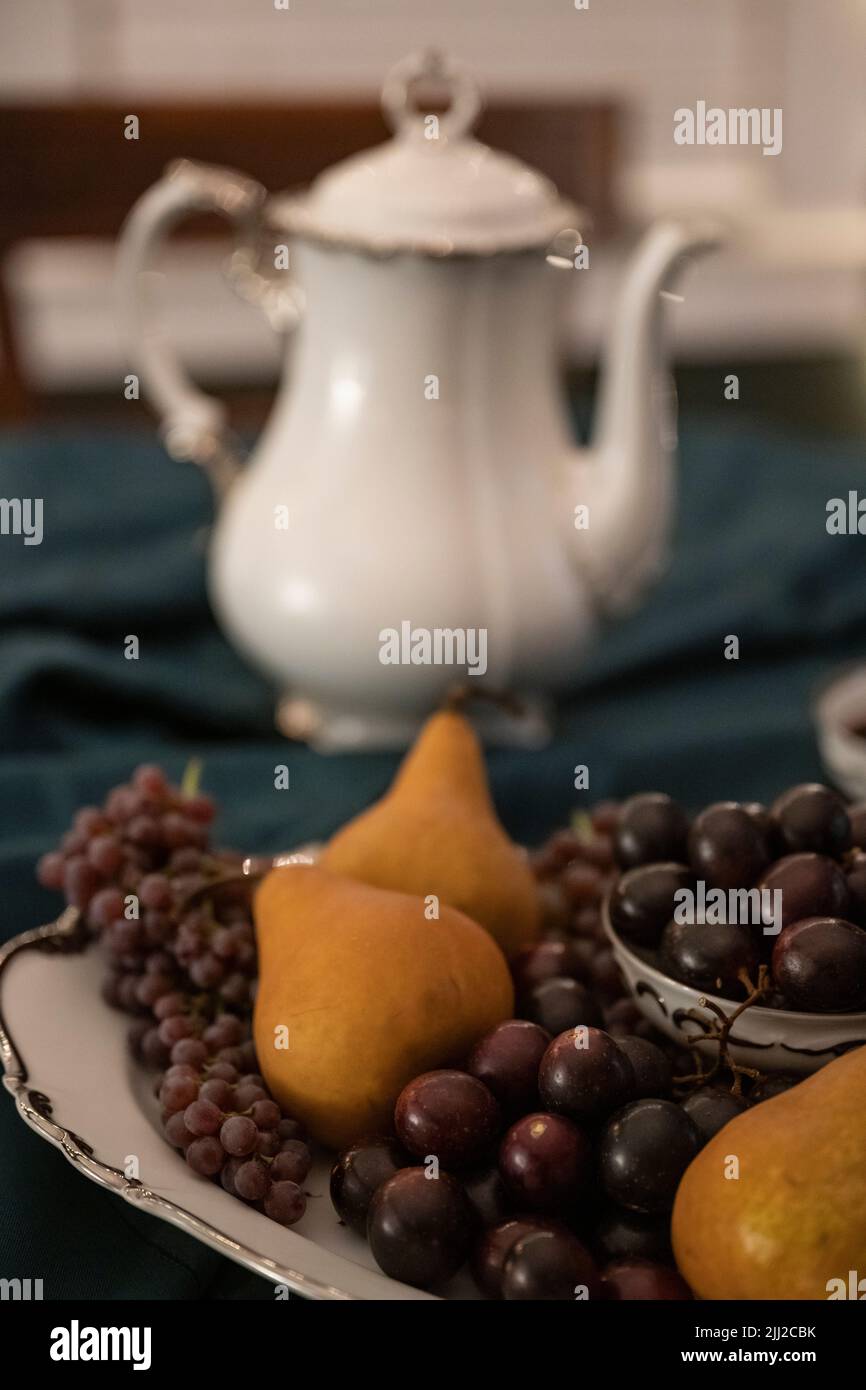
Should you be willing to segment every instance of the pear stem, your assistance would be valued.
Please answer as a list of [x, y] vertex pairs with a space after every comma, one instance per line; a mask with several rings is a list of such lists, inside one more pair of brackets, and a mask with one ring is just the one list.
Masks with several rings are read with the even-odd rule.
[[747, 1076], [754, 1080], [762, 1075], [759, 1070], [742, 1066], [733, 1061], [729, 1048], [730, 1033], [735, 1023], [745, 1011], [768, 996], [772, 988], [767, 966], [760, 965], [757, 984], [753, 983], [744, 968], [737, 975], [747, 992], [747, 998], [728, 1015], [713, 1001], [702, 995], [698, 1002], [700, 1008], [713, 1013], [717, 1021], [707, 1028], [705, 1016], [697, 1008], [686, 1011], [685, 1016], [705, 1028], [701, 1042], [712, 1041], [718, 1043], [718, 1054], [712, 1066], [706, 1070], [702, 1069], [700, 1050], [691, 1043], [689, 1049], [695, 1061], [695, 1071], [688, 1075], [674, 1078], [673, 1084], [679, 1088], [694, 1089], [707, 1084], [726, 1069], [732, 1076], [731, 1093], [738, 1098], [742, 1092], [742, 1077]]

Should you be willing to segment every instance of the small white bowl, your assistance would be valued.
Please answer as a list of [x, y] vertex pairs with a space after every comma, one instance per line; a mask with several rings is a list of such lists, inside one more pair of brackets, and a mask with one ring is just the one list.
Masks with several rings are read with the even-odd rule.
[[855, 801], [866, 800], [866, 739], [852, 732], [854, 724], [866, 725], [866, 666], [860, 665], [851, 669], [831, 682], [817, 700], [814, 713], [819, 748], [823, 762], [833, 783]]
[[[822, 1014], [770, 1009], [753, 1004], [735, 1024], [729, 1037], [729, 1051], [735, 1063], [767, 1072], [811, 1073], [856, 1045], [866, 1045], [866, 1013]], [[683, 1045], [693, 1045], [703, 1030], [698, 1022], [683, 1015], [693, 1009], [706, 1016], [708, 1026], [717, 1021], [711, 1010], [699, 1007], [700, 998], [711, 999], [728, 1016], [737, 1008], [736, 1002], [707, 994], [676, 980], [640, 958], [621, 939], [611, 925], [606, 901], [603, 910], [603, 926], [629, 989], [639, 1009], [655, 1028]], [[700, 1045], [702, 1053], [713, 1055], [717, 1046], [712, 1041]]]

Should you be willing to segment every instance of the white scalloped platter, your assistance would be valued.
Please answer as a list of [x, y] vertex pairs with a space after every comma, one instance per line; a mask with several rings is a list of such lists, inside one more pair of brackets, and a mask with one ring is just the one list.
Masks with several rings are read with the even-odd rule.
[[[14, 938], [0, 952], [0, 1050], [5, 1082], [27, 1124], [61, 1151], [79, 1171], [123, 1199], [171, 1223], [240, 1264], [298, 1294], [318, 1300], [429, 1300], [437, 1297], [390, 1279], [378, 1270], [364, 1241], [339, 1224], [328, 1194], [330, 1156], [319, 1153], [306, 1184], [310, 1196], [306, 1213], [297, 1226], [286, 1230], [193, 1172], [161, 1136], [151, 1077], [132, 1060], [124, 1042], [129, 1020], [105, 1004], [99, 990], [105, 966], [95, 945], [78, 952], [45, 949], [73, 935], [71, 919]], [[467, 1276], [459, 1276], [444, 1291], [445, 1297], [478, 1298]], [[130, 1155], [138, 1159], [139, 1182], [124, 1177]]]

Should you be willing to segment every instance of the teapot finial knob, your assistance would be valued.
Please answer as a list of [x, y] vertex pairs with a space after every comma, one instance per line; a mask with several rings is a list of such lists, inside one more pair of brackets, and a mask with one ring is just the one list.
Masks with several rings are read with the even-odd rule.
[[384, 117], [396, 135], [426, 134], [428, 115], [418, 103], [419, 89], [435, 92], [436, 106], [443, 105], [448, 109], [436, 113], [438, 138], [460, 138], [472, 128], [481, 108], [480, 91], [470, 71], [464, 65], [433, 48], [408, 55], [393, 66], [387, 75], [382, 88], [381, 100]]

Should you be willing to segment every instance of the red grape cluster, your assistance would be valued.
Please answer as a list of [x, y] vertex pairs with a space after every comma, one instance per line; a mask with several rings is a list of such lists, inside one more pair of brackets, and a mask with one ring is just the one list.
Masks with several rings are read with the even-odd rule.
[[[682, 808], [662, 793], [641, 794], [624, 803], [615, 824], [614, 848], [621, 875], [610, 898], [610, 917], [615, 930], [633, 949], [651, 954], [667, 973], [692, 987], [734, 1000], [745, 997], [744, 976], [754, 983], [759, 965], [769, 966], [775, 991], [767, 1000], [770, 1006], [821, 1013], [866, 1010], [866, 805], [849, 806], [831, 789], [819, 784], [801, 784], [788, 789], [769, 808], [757, 803], [716, 802], [690, 821]], [[685, 897], [695, 900], [696, 914], [674, 913]]]
[[198, 1063], [173, 1063], [158, 1082], [158, 1094], [163, 1110], [164, 1131], [170, 1143], [184, 1153], [187, 1163], [196, 1173], [219, 1180], [227, 1192], [259, 1207], [267, 1216], [283, 1225], [293, 1225], [303, 1215], [307, 1200], [302, 1186], [311, 1166], [311, 1155], [297, 1123], [283, 1115], [258, 1073], [243, 1069], [256, 1063], [251, 1043], [221, 1048]]
[[36, 871], [43, 886], [61, 891], [105, 945], [111, 965], [102, 990], [108, 1003], [136, 1017], [129, 1036], [134, 1055], [145, 1064], [167, 1070], [156, 1082], [166, 1139], [183, 1152], [192, 1171], [219, 1180], [227, 1191], [258, 1206], [279, 1223], [291, 1225], [303, 1214], [306, 1199], [301, 1186], [312, 1160], [297, 1123], [280, 1111], [261, 1078], [249, 1028], [257, 971], [257, 957], [251, 907], [252, 879], [242, 876], [240, 855], [212, 848], [209, 829], [216, 810], [211, 798], [171, 786], [160, 767], [139, 766], [129, 783], [111, 790], [103, 806], [80, 809], [57, 849], [43, 856]]

